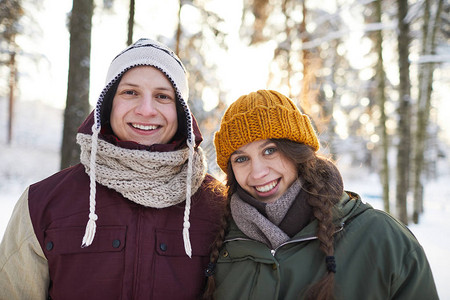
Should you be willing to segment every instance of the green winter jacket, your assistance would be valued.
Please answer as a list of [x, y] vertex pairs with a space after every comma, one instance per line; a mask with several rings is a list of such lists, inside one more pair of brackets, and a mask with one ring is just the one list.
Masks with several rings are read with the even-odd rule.
[[[406, 227], [386, 213], [372, 208], [369, 204], [364, 204], [358, 195], [347, 192], [334, 208], [334, 222], [338, 228], [335, 235], [335, 255], [337, 270], [335, 277], [335, 294], [337, 300], [400, 299], [408, 300], [417, 299], [438, 300], [437, 292], [431, 270], [424, 251], [414, 236]], [[275, 249], [270, 249], [265, 244], [250, 239], [239, 230], [234, 222], [231, 223], [229, 232], [226, 236], [224, 246], [221, 250], [216, 269], [216, 299], [242, 299], [249, 300], [278, 299], [283, 300], [302, 299], [307, 286], [321, 279], [326, 271], [325, 256], [319, 249], [319, 243], [315, 234], [318, 221], [313, 221], [291, 239]]]

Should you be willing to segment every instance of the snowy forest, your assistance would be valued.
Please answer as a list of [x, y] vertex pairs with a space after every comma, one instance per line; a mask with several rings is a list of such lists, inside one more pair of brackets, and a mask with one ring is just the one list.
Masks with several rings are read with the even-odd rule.
[[[189, 72], [190, 105], [199, 123], [205, 140], [203, 144], [211, 173], [221, 176], [215, 163], [214, 150], [211, 138], [228, 103], [244, 93], [261, 88], [278, 90], [292, 98], [304, 112], [311, 116], [322, 141], [321, 151], [338, 161], [344, 157], [347, 164], [364, 167], [379, 178], [384, 210], [392, 213], [404, 223], [419, 223], [424, 204], [424, 187], [428, 181], [439, 176], [437, 164], [449, 157], [450, 129], [445, 116], [450, 77], [450, 3], [443, 0], [370, 0], [352, 1], [235, 0], [227, 2], [215, 0], [166, 1], [84, 0], [62, 1], [0, 0], [0, 100], [2, 112], [2, 145], [14, 144], [17, 108], [21, 102], [43, 100], [36, 95], [46, 95], [48, 89], [62, 90], [51, 104], [63, 111], [61, 136], [60, 169], [78, 163], [79, 150], [75, 142], [76, 130], [92, 108], [102, 84], [94, 85], [95, 80], [103, 80], [107, 65], [100, 72], [94, 64], [102, 55], [110, 61], [117, 52], [141, 37], [151, 37], [167, 44], [179, 55]], [[68, 67], [57, 77], [63, 77], [66, 84], [49, 87], [43, 83], [35, 86], [33, 93], [26, 82], [37, 81], [49, 70], [52, 60], [48, 52], [40, 52], [44, 43], [63, 53]], [[48, 37], [41, 18], [53, 20], [66, 33], [60, 37]], [[49, 11], [57, 3], [64, 2], [66, 11]], [[261, 78], [256, 84], [251, 80]]]
[[442, 0], [296, 0], [168, 0], [162, 1], [122, 0], [0, 0], [0, 159], [0, 239], [15, 202], [27, 186], [79, 161], [79, 149], [75, 142], [77, 128], [92, 109], [103, 86], [109, 64], [116, 54], [141, 37], [156, 39], [170, 46], [182, 60], [189, 73], [189, 104], [200, 126], [204, 139], [202, 144], [208, 163], [208, 171], [219, 178], [224, 178], [216, 163], [212, 137], [228, 104], [244, 94], [260, 89], [274, 89], [286, 94], [312, 119], [321, 141], [320, 152], [334, 159], [342, 172], [345, 182], [378, 208], [389, 212], [411, 228], [427, 252], [441, 298], [450, 297], [450, 289], [446, 281], [449, 265], [450, 205], [446, 201], [450, 195], [450, 62], [450, 2]]

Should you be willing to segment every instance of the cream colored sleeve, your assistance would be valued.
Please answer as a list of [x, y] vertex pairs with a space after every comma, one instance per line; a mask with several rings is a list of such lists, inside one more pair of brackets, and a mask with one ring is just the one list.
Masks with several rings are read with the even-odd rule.
[[24, 192], [19, 200], [16, 204], [0, 245], [0, 299], [17, 300], [27, 299], [34, 300], [42, 300], [47, 299], [49, 282], [50, 280], [49, 276], [48, 263], [39, 244], [34, 232], [30, 217], [28, 205], [28, 187]]

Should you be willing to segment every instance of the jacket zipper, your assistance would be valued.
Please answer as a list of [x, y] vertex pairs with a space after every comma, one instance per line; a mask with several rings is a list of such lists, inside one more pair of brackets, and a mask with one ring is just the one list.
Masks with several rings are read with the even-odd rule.
[[[309, 237], [308, 237], [297, 239], [287, 241], [279, 245], [276, 249], [272, 249], [271, 252], [271, 253], [274, 257], [276, 253], [281, 247], [289, 244], [302, 242], [306, 241], [315, 240], [319, 238], [316, 236], [311, 236]], [[344, 229], [344, 223], [341, 223], [341, 226], [333, 233], [336, 234]]]
[[[312, 236], [308, 237], [300, 238], [296, 239], [287, 241], [281, 244], [275, 249], [271, 249], [270, 251], [273, 257], [274, 255], [275, 257], [276, 252], [283, 246], [294, 243], [298, 243], [313, 240], [318, 239], [317, 236]], [[248, 238], [234, 238], [230, 239], [224, 240], [224, 243], [226, 243], [234, 241], [251, 241], [259, 243], [261, 243], [261, 242]], [[334, 234], [338, 233], [343, 230], [344, 226], [344, 223], [341, 223], [341, 226], [336, 230]]]

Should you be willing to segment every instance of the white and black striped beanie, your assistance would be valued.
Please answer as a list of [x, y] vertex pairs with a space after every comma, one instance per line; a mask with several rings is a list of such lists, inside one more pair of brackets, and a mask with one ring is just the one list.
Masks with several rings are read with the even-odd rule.
[[151, 66], [160, 70], [169, 80], [172, 84], [176, 94], [177, 100], [184, 111], [184, 116], [187, 124], [186, 141], [189, 151], [187, 176], [186, 199], [183, 228], [183, 237], [186, 253], [190, 258], [192, 253], [189, 235], [189, 229], [190, 225], [189, 221], [191, 194], [192, 163], [194, 154], [195, 138], [193, 130], [193, 122], [191, 112], [187, 104], [189, 93], [186, 70], [181, 61], [172, 50], [165, 45], [150, 39], [142, 38], [125, 49], [112, 60], [107, 74], [105, 87], [102, 91], [97, 101], [94, 113], [94, 123], [92, 127], [92, 142], [90, 168], [90, 210], [89, 219], [83, 239], [82, 244], [82, 248], [91, 245], [95, 235], [97, 215], [95, 213], [95, 194], [96, 190], [95, 185], [95, 169], [98, 135], [101, 129], [102, 106], [104, 105], [104, 101], [111, 101], [105, 97], [113, 85], [117, 84], [125, 72], [134, 67], [141, 66]]

